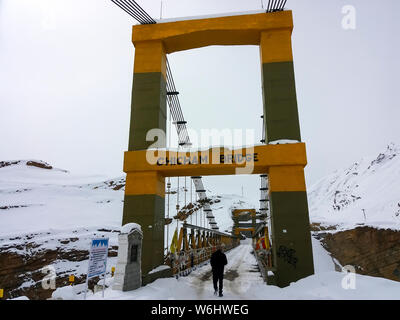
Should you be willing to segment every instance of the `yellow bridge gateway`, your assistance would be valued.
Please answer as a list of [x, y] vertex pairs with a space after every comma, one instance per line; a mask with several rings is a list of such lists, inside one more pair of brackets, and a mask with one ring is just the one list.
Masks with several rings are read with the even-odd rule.
[[[132, 38], [135, 50], [130, 129], [128, 150], [125, 154], [124, 170], [127, 174], [123, 214], [123, 224], [135, 222], [141, 225], [143, 230], [142, 271], [143, 284], [164, 274], [149, 272], [164, 263], [165, 177], [204, 175], [268, 174], [268, 200], [270, 204], [274, 283], [282, 287], [314, 273], [304, 168], [307, 163], [305, 143], [300, 143], [301, 139], [296, 94], [291, 38], [293, 27], [292, 11], [282, 11], [253, 14], [242, 14], [229, 16], [139, 25], [134, 25]], [[166, 87], [167, 67], [166, 54], [203, 47], [211, 45], [252, 45], [259, 46], [263, 94], [263, 117], [265, 132], [265, 145], [234, 150], [218, 149], [195, 152], [179, 152], [168, 150], [163, 146], [158, 150], [150, 149], [152, 142], [146, 141], [146, 134], [153, 129], [166, 130], [166, 108], [168, 92]], [[297, 143], [271, 145], [278, 140], [300, 141]]]

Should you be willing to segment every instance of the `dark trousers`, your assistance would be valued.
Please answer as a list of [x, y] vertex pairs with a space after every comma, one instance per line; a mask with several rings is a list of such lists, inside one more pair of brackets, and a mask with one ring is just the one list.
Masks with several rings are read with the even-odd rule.
[[[221, 271], [213, 271], [213, 280], [214, 290], [217, 291], [218, 291], [218, 287], [219, 289], [219, 293], [222, 293], [223, 287], [223, 270]], [[217, 285], [218, 281], [219, 283], [219, 287]]]

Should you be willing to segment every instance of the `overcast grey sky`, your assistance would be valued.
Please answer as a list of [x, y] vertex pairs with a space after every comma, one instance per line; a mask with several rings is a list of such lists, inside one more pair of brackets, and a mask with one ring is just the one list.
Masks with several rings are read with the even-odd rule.
[[[23, 159], [40, 159], [74, 172], [117, 176], [122, 174], [123, 151], [127, 150], [134, 48], [131, 42], [131, 26], [135, 21], [108, 0], [0, 0], [0, 160]], [[396, 0], [371, 1], [367, 0], [289, 0], [286, 7], [294, 13], [293, 49], [302, 140], [306, 142], [309, 164], [306, 169], [306, 177], [308, 186], [335, 169], [348, 165], [365, 155], [377, 153], [391, 141], [399, 143], [399, 126], [400, 112], [398, 94], [399, 61], [399, 21], [400, 2]], [[210, 47], [172, 54], [169, 58], [180, 97], [184, 115], [189, 126], [197, 130], [208, 128], [255, 128], [257, 143], [260, 139], [262, 106], [260, 66], [258, 48], [254, 46], [241, 47]], [[163, 18], [253, 10], [261, 8], [261, 0], [163, 0]], [[207, 187], [213, 190], [221, 188], [239, 193], [242, 185], [252, 193], [258, 189], [258, 177], [210, 177], [204, 180]], [[356, 30], [343, 30], [341, 22], [343, 18], [342, 9], [343, 5], [353, 5], [356, 10]], [[160, 18], [160, 0], [137, 0], [155, 18]]]

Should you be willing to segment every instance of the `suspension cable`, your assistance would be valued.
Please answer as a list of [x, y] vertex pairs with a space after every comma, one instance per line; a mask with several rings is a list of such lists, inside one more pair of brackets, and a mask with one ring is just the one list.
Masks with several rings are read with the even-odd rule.
[[268, 3], [266, 11], [268, 13], [276, 12], [281, 11], [283, 11], [287, 2], [287, 0], [269, 0]]
[[180, 190], [179, 192], [180, 185], [179, 176], [177, 178], [177, 203], [176, 207], [177, 213], [179, 213], [179, 209], [180, 207], [179, 202], [180, 198], [179, 200], [179, 194]]
[[111, 0], [111, 1], [131, 16], [141, 24], [156, 24], [156, 21], [142, 8], [133, 0]]
[[187, 199], [186, 195], [187, 191], [187, 186], [186, 182], [187, 178], [186, 180], [187, 177], [185, 175], [184, 180], [184, 196], [185, 208], [187, 204]]

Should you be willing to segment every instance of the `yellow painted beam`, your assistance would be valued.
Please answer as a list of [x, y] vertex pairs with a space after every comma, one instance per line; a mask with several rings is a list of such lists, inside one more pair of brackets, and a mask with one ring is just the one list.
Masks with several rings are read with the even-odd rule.
[[238, 215], [242, 213], [246, 213], [248, 212], [251, 216], [255, 216], [256, 214], [256, 210], [254, 209], [234, 209], [232, 212], [235, 218]]
[[260, 45], [261, 32], [269, 30], [280, 30], [284, 29], [292, 31], [293, 27], [292, 11], [284, 11], [273, 13], [265, 13], [238, 15], [223, 17], [197, 19], [145, 25], [133, 25], [132, 40], [135, 46], [142, 42], [153, 41], [162, 41], [165, 47], [166, 53], [170, 53], [213, 45]]
[[[182, 176], [186, 176], [250, 174], [260, 174], [267, 173], [271, 166], [296, 166], [303, 167], [307, 164], [305, 143], [297, 143], [295, 144], [269, 145], [257, 146], [252, 150], [249, 149], [223, 150], [216, 152], [216, 148], [199, 152], [193, 152], [157, 151], [148, 150], [132, 151], [125, 152], [124, 163], [124, 172], [128, 173], [133, 172], [158, 172], [162, 177]], [[239, 172], [235, 169], [242, 169], [246, 167], [248, 169]], [[233, 159], [239, 160], [236, 163]]]
[[148, 171], [146, 172], [128, 172], [126, 178], [125, 195], [144, 195], [155, 194], [165, 198], [165, 178], [161, 174], [156, 171]]
[[271, 167], [269, 170], [269, 192], [285, 192], [306, 191], [306, 185], [305, 181], [304, 170], [302, 166], [281, 166], [277, 167]]
[[166, 79], [166, 54], [164, 46], [162, 41], [147, 41], [135, 44], [135, 49], [134, 73], [150, 73], [159, 72], [163, 74]]
[[254, 232], [254, 228], [236, 228], [235, 230], [239, 232], [242, 231], [250, 231]]
[[264, 31], [261, 33], [260, 50], [260, 56], [262, 64], [268, 63], [283, 62], [293, 61], [292, 46], [291, 40], [292, 30], [290, 29], [284, 29], [280, 30], [274, 30]]

